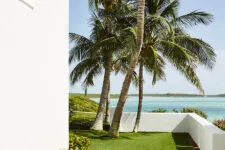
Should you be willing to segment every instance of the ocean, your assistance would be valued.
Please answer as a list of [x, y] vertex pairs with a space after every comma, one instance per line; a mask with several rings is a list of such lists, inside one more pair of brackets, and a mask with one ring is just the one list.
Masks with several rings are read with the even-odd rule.
[[[182, 108], [187, 107], [196, 107], [205, 112], [208, 116], [207, 120], [211, 121], [211, 122], [216, 119], [225, 119], [225, 98], [223, 97], [156, 97], [144, 96], [143, 99], [143, 106], [142, 111], [145, 112], [150, 112], [157, 109], [161, 108], [166, 109], [169, 113], [170, 111], [171, 113], [174, 108], [178, 110], [179, 112]], [[138, 103], [138, 97], [136, 96], [129, 96], [125, 105], [124, 112], [135, 112], [137, 111]], [[115, 99], [111, 99], [111, 103], [110, 106], [116, 106], [118, 99], [119, 98]], [[99, 102], [99, 98], [92, 98], [94, 101]]]

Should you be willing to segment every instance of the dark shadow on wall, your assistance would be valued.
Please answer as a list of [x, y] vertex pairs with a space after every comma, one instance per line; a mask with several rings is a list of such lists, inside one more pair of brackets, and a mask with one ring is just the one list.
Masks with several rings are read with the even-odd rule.
[[172, 136], [174, 141], [176, 145], [176, 149], [179, 150], [199, 150], [193, 142], [191, 136], [187, 133], [172, 133]]

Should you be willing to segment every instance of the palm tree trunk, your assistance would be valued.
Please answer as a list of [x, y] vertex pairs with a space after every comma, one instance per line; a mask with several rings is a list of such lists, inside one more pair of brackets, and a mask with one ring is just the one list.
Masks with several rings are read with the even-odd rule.
[[143, 95], [143, 62], [141, 59], [140, 63], [139, 74], [139, 101], [137, 114], [136, 121], [134, 127], [133, 132], [138, 132], [140, 122], [141, 116], [142, 107]]
[[85, 87], [85, 96], [87, 96], [87, 87]]
[[130, 85], [132, 77], [133, 72], [135, 68], [142, 46], [143, 41], [144, 23], [144, 16], [145, 0], [138, 0], [138, 9], [137, 24], [137, 48], [133, 55], [132, 56], [129, 68], [126, 74], [125, 79], [123, 83], [122, 89], [120, 95], [114, 115], [110, 130], [109, 131], [108, 135], [114, 137], [118, 137], [119, 135], [119, 130], [120, 122], [124, 106], [125, 103], [127, 98], [128, 92]]
[[108, 91], [109, 89], [108, 96], [106, 102], [106, 109], [105, 122], [107, 125], [110, 125], [110, 111], [109, 106], [110, 108], [110, 83], [109, 86]]
[[106, 59], [107, 61], [104, 66], [105, 66], [104, 80], [103, 83], [102, 90], [100, 98], [99, 106], [98, 107], [98, 111], [94, 122], [91, 128], [93, 130], [103, 130], [103, 125], [104, 111], [106, 103], [107, 100], [109, 95], [110, 79], [111, 70], [112, 62], [112, 53], [110, 52], [108, 53], [107, 54]]

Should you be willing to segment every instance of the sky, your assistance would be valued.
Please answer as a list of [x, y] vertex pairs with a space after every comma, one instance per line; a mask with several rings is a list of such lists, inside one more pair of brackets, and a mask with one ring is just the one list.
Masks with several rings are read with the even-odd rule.
[[[225, 26], [224, 28], [225, 20], [224, 16], [225, 12], [224, 5], [225, 7], [225, 1], [219, 0], [197, 0], [180, 0], [180, 6], [179, 13], [180, 15], [196, 10], [205, 11], [214, 15], [214, 22], [207, 26], [199, 25], [187, 30], [192, 37], [200, 38], [209, 43], [213, 46], [217, 55], [217, 61], [215, 66], [213, 70], [206, 70], [203, 66], [198, 67], [197, 72], [202, 84], [206, 94], [216, 94], [225, 93], [225, 71], [224, 67], [225, 63]], [[158, 81], [153, 87], [151, 83], [153, 77], [148, 73], [144, 72], [144, 93], [180, 93], [199, 94], [199, 91], [185, 79], [185, 77], [175, 70], [175, 68], [167, 63], [165, 70], [166, 74], [166, 81]], [[75, 33], [80, 34], [88, 38], [90, 34], [90, 26], [89, 24], [90, 12], [88, 8], [88, 0], [70, 0], [69, 21], [69, 31]], [[122, 85], [124, 78], [124, 76], [120, 74], [116, 76], [112, 73], [111, 80], [111, 94], [119, 94], [121, 90]], [[88, 89], [88, 93], [99, 93], [101, 92], [103, 76], [99, 76], [94, 80], [95, 86]], [[70, 93], [82, 93], [84, 92], [81, 86], [82, 81], [74, 85], [70, 85]], [[138, 89], [132, 85], [129, 90], [129, 93], [138, 93]], [[71, 70], [73, 66], [70, 66], [70, 70]]]

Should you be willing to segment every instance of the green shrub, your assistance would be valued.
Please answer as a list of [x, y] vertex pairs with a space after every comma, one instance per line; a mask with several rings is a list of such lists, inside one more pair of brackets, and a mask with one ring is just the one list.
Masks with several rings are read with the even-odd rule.
[[[70, 118], [69, 127], [70, 130], [90, 130], [91, 127], [95, 119], [96, 115], [96, 113], [79, 112], [75, 112], [77, 113], [73, 113]], [[103, 129], [107, 131], [109, 130], [110, 127], [111, 126], [104, 123], [103, 125]]]
[[167, 112], [168, 111], [162, 108], [157, 109], [159, 110], [152, 110], [153, 113], [158, 113], [156, 112], [163, 113]]
[[178, 110], [174, 108], [172, 111], [176, 113], [178, 113]]
[[73, 133], [69, 133], [69, 150], [88, 150], [88, 148], [90, 145], [90, 139], [86, 137], [80, 136], [78, 136]]
[[188, 108], [184, 108], [180, 111], [183, 113], [195, 113], [200, 116], [206, 119], [208, 118], [208, 117], [206, 113], [202, 111], [197, 108], [186, 107]]
[[96, 113], [91, 113], [79, 112], [75, 112], [77, 113], [73, 113], [71, 116], [69, 126], [70, 130], [89, 130], [93, 123], [95, 119], [96, 115]]
[[213, 123], [214, 125], [225, 131], [225, 119], [223, 120], [214, 120]]
[[95, 102], [87, 97], [83, 96], [69, 96], [69, 111], [72, 112], [77, 111], [92, 112], [97, 112], [98, 108], [98, 103]]

